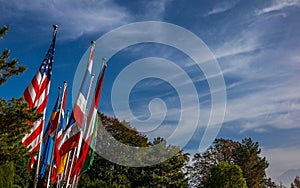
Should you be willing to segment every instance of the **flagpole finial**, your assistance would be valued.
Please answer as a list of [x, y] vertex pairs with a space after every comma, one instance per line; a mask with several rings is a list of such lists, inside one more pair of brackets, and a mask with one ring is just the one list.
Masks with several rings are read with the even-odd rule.
[[58, 26], [59, 25], [53, 25], [54, 30], [57, 30]]

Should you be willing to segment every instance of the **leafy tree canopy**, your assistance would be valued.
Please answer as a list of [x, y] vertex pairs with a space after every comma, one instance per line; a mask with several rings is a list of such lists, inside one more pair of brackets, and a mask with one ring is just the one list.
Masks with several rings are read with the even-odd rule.
[[[127, 123], [127, 127], [125, 122], [120, 122], [115, 118], [110, 118], [102, 114], [101, 115], [101, 120], [106, 130], [116, 139], [122, 143], [134, 146], [144, 147], [161, 143], [165, 145], [165, 149], [156, 152], [164, 152], [168, 149], [173, 149], [177, 151], [177, 154], [164, 162], [156, 165], [145, 167], [141, 167], [137, 168], [124, 166], [113, 163], [105, 159], [98, 155], [96, 155], [92, 168], [87, 173], [83, 175], [78, 187], [97, 187], [98, 185], [102, 187], [188, 187], [188, 181], [184, 172], [183, 168], [187, 163], [189, 159], [188, 154], [184, 153], [180, 148], [173, 146], [167, 146], [164, 139], [160, 138], [155, 139], [153, 142], [149, 142], [147, 138], [140, 134]], [[147, 157], [155, 157], [155, 153], [148, 155]], [[145, 156], [140, 156], [139, 160], [145, 160]], [[122, 153], [118, 154], [122, 156]]]
[[221, 162], [218, 164], [213, 166], [212, 168], [206, 184], [205, 187], [210, 188], [217, 188], [215, 187], [222, 188], [247, 188], [247, 185], [245, 179], [243, 178], [243, 174], [241, 169], [238, 165], [230, 164], [226, 162]]
[[187, 167], [189, 172], [190, 182], [190, 186], [195, 187], [205, 187], [207, 182], [213, 166], [221, 163], [222, 162], [226, 162], [230, 164], [238, 165], [242, 170], [243, 176], [246, 180], [247, 186], [252, 188], [265, 187], [271, 187], [275, 185], [271, 180], [266, 178], [265, 170], [268, 166], [268, 163], [265, 157], [260, 156], [261, 151], [257, 142], [253, 142], [251, 138], [244, 138], [241, 143], [232, 140], [220, 139], [216, 139], [213, 144], [203, 153], [196, 153], [192, 160], [192, 165]]

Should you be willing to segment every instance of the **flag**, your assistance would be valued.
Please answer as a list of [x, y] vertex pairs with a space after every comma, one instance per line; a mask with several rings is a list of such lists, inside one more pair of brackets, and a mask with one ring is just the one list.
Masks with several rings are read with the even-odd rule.
[[[60, 161], [58, 165], [57, 175], [60, 175], [65, 172], [65, 168], [67, 163], [67, 158], [68, 160], [69, 153], [64, 154], [66, 155], [60, 156], [60, 157]], [[66, 126], [68, 123], [69, 113], [68, 111], [66, 118]], [[63, 128], [63, 132], [62, 133], [61, 138], [62, 140], [63, 136], [65, 128]], [[59, 152], [59, 147], [58, 150], [58, 154], [60, 155]]]
[[[56, 182], [57, 180], [57, 168], [60, 162], [60, 157], [58, 148], [58, 144], [59, 144], [62, 137], [62, 132], [65, 125], [65, 119], [66, 121], [65, 115], [65, 111], [67, 92], [67, 84], [68, 83], [64, 82], [64, 87], [63, 92], [60, 109], [56, 126], [52, 126], [54, 130], [53, 131], [48, 133], [49, 135], [53, 135], [55, 140], [54, 146], [54, 150], [52, 155], [54, 159], [53, 162], [53, 164], [51, 164], [53, 169], [52, 172], [52, 184]], [[54, 135], [53, 133], [54, 131]]]
[[85, 162], [80, 173], [81, 174], [82, 174], [88, 171], [91, 167], [93, 163], [94, 159], [96, 145], [97, 141], [98, 129], [99, 118], [98, 113], [97, 113], [95, 121], [94, 130], [93, 136], [90, 144], [90, 147], [87, 154]]
[[77, 147], [79, 141], [82, 135], [81, 134], [81, 129], [83, 125], [85, 116], [87, 103], [88, 99], [90, 85], [93, 78], [92, 73], [92, 68], [94, 56], [95, 43], [93, 41], [92, 43], [87, 68], [81, 84], [79, 93], [68, 123], [66, 130], [58, 146], [58, 148], [60, 156], [64, 155], [76, 147]]
[[55, 120], [56, 115], [58, 114], [57, 112], [59, 111], [60, 95], [60, 91], [59, 89], [57, 100], [56, 98], [56, 102], [52, 111], [52, 114], [48, 123], [44, 130], [43, 136], [43, 140], [46, 140], [42, 142], [41, 158], [42, 164], [39, 175], [39, 178], [42, 179], [44, 178], [44, 174], [46, 170], [46, 166], [50, 164], [54, 142], [54, 140], [48, 133], [52, 125]]
[[95, 121], [97, 121], [98, 111], [97, 112], [101, 92], [104, 78], [104, 74], [106, 69], [106, 65], [104, 65], [102, 72], [99, 77], [96, 88], [95, 90], [91, 108], [88, 118], [87, 125], [84, 131], [83, 136], [82, 148], [80, 154], [75, 157], [74, 169], [73, 167], [71, 174], [73, 178], [74, 176], [79, 174], [83, 167], [88, 153], [93, 135], [95, 129], [94, 127], [96, 123]]
[[43, 117], [32, 123], [33, 126], [30, 132], [23, 137], [22, 142], [29, 150], [32, 156], [30, 162], [29, 171], [31, 170], [36, 159], [35, 152], [39, 150], [40, 146], [40, 138], [42, 135], [44, 124], [46, 108], [48, 100], [48, 96], [50, 87], [50, 83], [52, 72], [52, 66], [54, 57], [55, 45], [56, 34], [57, 28], [55, 25], [51, 44], [41, 65], [38, 71], [27, 88], [25, 89], [24, 93], [24, 97], [25, 101], [29, 104], [29, 108], [37, 108], [36, 113], [42, 113]]

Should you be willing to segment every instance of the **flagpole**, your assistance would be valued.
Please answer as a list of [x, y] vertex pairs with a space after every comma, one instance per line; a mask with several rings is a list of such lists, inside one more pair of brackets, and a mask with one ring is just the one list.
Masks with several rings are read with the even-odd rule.
[[70, 162], [70, 167], [68, 172], [68, 176], [66, 182], [66, 188], [68, 187], [70, 179], [71, 174], [71, 170], [72, 170], [75, 158], [77, 148], [77, 146], [74, 150], [72, 157], [71, 164]]
[[65, 165], [63, 174], [62, 179], [62, 183], [61, 187], [65, 187], [63, 186], [67, 185], [68, 168], [71, 167], [68, 165], [72, 164], [70, 162], [71, 159], [69, 158], [74, 155], [71, 154], [73, 154], [73, 150], [69, 152], [68, 153], [68, 157], [67, 155], [66, 163]]
[[[50, 163], [50, 167], [47, 178], [47, 186], [46, 187], [48, 188], [49, 187], [49, 183], [51, 174], [52, 164], [52, 156], [51, 154]], [[60, 97], [61, 91], [61, 87], [58, 87], [58, 94]], [[54, 146], [52, 149], [52, 153], [53, 151]], [[55, 140], [54, 141], [55, 143]]]
[[[80, 178], [79, 174], [75, 174], [75, 178], [74, 178], [72, 187], [77, 187], [80, 180], [77, 178]], [[102, 71], [103, 71], [104, 67], [106, 64], [106, 58], [102, 58], [102, 65], [100, 69], [100, 75]], [[85, 129], [83, 133], [84, 135], [89, 133], [86, 132], [90, 130], [86, 130], [87, 127], [85, 127]], [[85, 116], [85, 126], [87, 126], [87, 116]], [[77, 151], [78, 157], [79, 159], [79, 153], [81, 153]], [[96, 101], [92, 101], [93, 104]], [[90, 93], [90, 89], [88, 94], [89, 95]], [[83, 140], [83, 139], [84, 138], [80, 139]], [[92, 134], [94, 134], [93, 132]], [[87, 109], [86, 110], [87, 112]], [[81, 144], [82, 146], [82, 143]]]
[[[80, 139], [79, 137], [79, 142], [78, 144], [76, 153], [74, 155], [78, 156], [76, 157], [79, 158], [82, 142], [82, 137], [84, 133], [84, 131], [82, 129], [83, 127], [86, 128], [87, 116], [85, 115], [84, 120], [84, 126], [82, 126], [81, 130]], [[92, 74], [91, 79], [90, 81], [88, 90], [87, 95], [87, 101], [88, 101], [91, 89], [92, 84], [95, 76], [96, 75]], [[73, 180], [73, 185], [75, 185], [74, 182], [76, 183], [77, 175], [76, 173], [75, 176]], [[88, 110], [88, 105], [86, 105], [85, 114], [86, 114], [87, 108]], [[93, 42], [92, 44], [94, 44]]]
[[[55, 145], [57, 137], [58, 131], [60, 124], [62, 108], [63, 108], [64, 95], [65, 92], [67, 87], [67, 83], [66, 81], [64, 82], [63, 95], [61, 99], [59, 112], [58, 117], [57, 128], [56, 126], [54, 141], [54, 146], [52, 148], [52, 153], [50, 161], [50, 167], [48, 175], [47, 186], [47, 188], [50, 186], [51, 182], [51, 177], [53, 169], [53, 165], [54, 153]], [[58, 88], [61, 89], [61, 87]]]
[[[72, 160], [71, 162], [69, 171], [68, 176], [66, 183], [67, 187], [68, 185], [71, 177], [71, 173], [74, 166], [74, 161], [76, 156], [79, 151], [80, 154], [80, 148], [77, 148], [81, 146], [82, 138], [82, 134], [81, 132], [78, 145], [75, 149], [73, 153]], [[92, 74], [88, 89], [87, 96], [87, 100], [89, 97], [91, 88], [93, 81], [95, 75], [93, 74]], [[75, 177], [73, 180], [73, 183], [75, 179], [76, 181], [76, 174]], [[87, 105], [85, 110], [86, 111], [87, 109]], [[82, 129], [79, 130], [82, 131]], [[86, 115], [85, 118], [86, 120]], [[84, 122], [86, 121], [85, 119]]]
[[[71, 152], [69, 152], [67, 157], [66, 162], [62, 176], [60, 184], [63, 184], [59, 186], [62, 187], [63, 187], [63, 186], [65, 182], [65, 180], [64, 180], [66, 176], [66, 169], [68, 168], [68, 164], [70, 159], [70, 156]], [[71, 111], [67, 110], [66, 118], [65, 127], [63, 129], [64, 131], [66, 126], [67, 126], [69, 119], [70, 112]]]
[[[37, 164], [36, 171], [34, 179], [34, 188], [37, 188], [38, 178], [39, 171], [40, 165], [41, 155], [42, 145], [42, 141], [43, 137], [41, 134], [39, 140], [40, 145], [38, 155]], [[53, 25], [53, 29], [52, 40], [53, 42], [53, 40], [56, 35], [57, 29], [58, 29], [58, 25]], [[44, 126], [44, 122], [42, 125], [42, 131], [43, 133]], [[45, 114], [42, 115], [45, 116]]]

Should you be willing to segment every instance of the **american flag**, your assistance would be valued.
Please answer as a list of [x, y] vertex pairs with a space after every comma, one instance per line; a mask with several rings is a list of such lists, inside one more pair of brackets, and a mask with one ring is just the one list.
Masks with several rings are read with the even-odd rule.
[[33, 126], [29, 134], [26, 134], [22, 140], [22, 142], [25, 146], [29, 148], [32, 155], [31, 161], [30, 162], [29, 171], [31, 170], [35, 162], [36, 158], [35, 152], [39, 150], [40, 146], [40, 138], [42, 135], [44, 124], [46, 108], [48, 100], [48, 96], [50, 88], [50, 81], [52, 73], [52, 67], [54, 55], [57, 26], [54, 26], [54, 30], [51, 44], [45, 57], [39, 69], [39, 70], [33, 78], [31, 82], [24, 92], [24, 98], [28, 103], [30, 108], [37, 108], [36, 113], [42, 113], [43, 117], [36, 121], [32, 123]]

